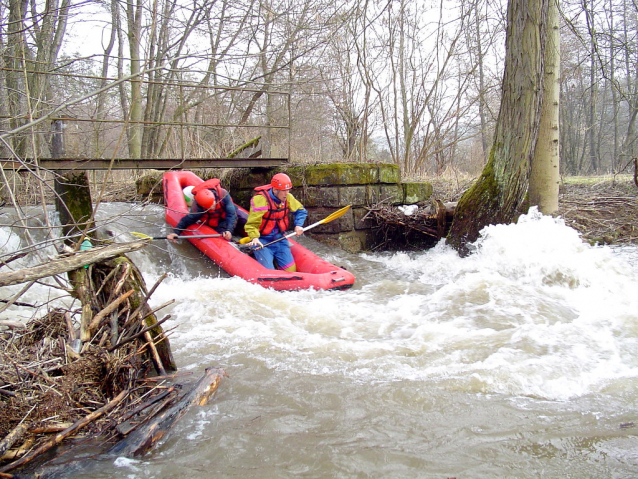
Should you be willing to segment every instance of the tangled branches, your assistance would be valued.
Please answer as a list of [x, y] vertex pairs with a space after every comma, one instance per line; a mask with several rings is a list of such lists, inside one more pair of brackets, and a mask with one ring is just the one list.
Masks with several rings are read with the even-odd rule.
[[439, 200], [433, 200], [429, 206], [420, 206], [414, 205], [407, 207], [391, 206], [382, 202], [368, 208], [368, 212], [362, 220], [370, 220], [374, 222], [383, 238], [377, 249], [395, 250], [413, 247], [428, 247], [433, 245], [446, 235], [453, 216], [456, 203], [444, 203]]
[[16, 328], [0, 333], [0, 477], [12, 477], [7, 471], [50, 460], [42, 454], [80, 431], [90, 438], [99, 438], [101, 444], [124, 443], [123, 449], [127, 454], [138, 455], [149, 450], [192, 401], [199, 401], [213, 393], [224, 372], [210, 372], [200, 381], [199, 394], [183, 392], [181, 385], [170, 385], [166, 372], [176, 371], [167, 336], [160, 325], [168, 316], [158, 322], [154, 314], [172, 301], [152, 310], [147, 302], [165, 275], [147, 292], [140, 272], [127, 257], [118, 257], [96, 263], [69, 272], [76, 296], [81, 300], [82, 308], [77, 310], [56, 308], [29, 322], [24, 329]]

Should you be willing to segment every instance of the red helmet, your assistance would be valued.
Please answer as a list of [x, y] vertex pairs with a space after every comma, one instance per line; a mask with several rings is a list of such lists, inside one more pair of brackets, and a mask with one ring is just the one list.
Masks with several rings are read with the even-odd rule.
[[292, 184], [291, 180], [289, 176], [283, 173], [278, 173], [273, 176], [271, 181], [271, 185], [274, 189], [281, 190], [288, 190], [292, 189]]
[[216, 198], [212, 190], [206, 189], [202, 190], [197, 192], [195, 196], [195, 199], [200, 206], [207, 210], [211, 209], [215, 206], [216, 202]]

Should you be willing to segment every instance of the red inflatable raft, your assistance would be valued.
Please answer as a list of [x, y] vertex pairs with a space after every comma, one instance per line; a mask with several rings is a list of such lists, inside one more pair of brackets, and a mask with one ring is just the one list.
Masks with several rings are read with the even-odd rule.
[[[334, 289], [347, 289], [353, 285], [355, 278], [353, 274], [322, 259], [296, 242], [289, 239], [298, 272], [289, 272], [265, 268], [250, 255], [240, 251], [237, 244], [220, 238], [191, 238], [190, 242], [230, 275], [240, 277], [252, 283], [282, 291], [286, 290], [319, 289], [329, 290]], [[165, 205], [165, 217], [168, 224], [175, 227], [181, 218], [189, 212], [183, 191], [186, 187], [199, 185], [203, 180], [190, 171], [172, 171], [164, 173], [163, 186]], [[180, 236], [216, 234], [214, 230], [206, 225], [196, 224], [191, 226]], [[246, 219], [248, 212], [236, 204], [238, 218]]]

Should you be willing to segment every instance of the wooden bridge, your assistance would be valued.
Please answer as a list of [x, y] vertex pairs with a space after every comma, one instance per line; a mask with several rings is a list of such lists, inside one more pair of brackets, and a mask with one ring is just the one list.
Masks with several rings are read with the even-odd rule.
[[33, 171], [36, 167], [47, 170], [67, 171], [72, 170], [133, 170], [146, 169], [165, 170], [188, 169], [221, 168], [263, 168], [278, 167], [288, 163], [288, 158], [263, 158], [239, 158], [227, 159], [215, 158], [193, 159], [110, 159], [42, 158], [37, 160], [37, 164], [32, 160], [21, 161], [7, 158], [0, 158], [0, 164], [3, 170], [24, 171]]

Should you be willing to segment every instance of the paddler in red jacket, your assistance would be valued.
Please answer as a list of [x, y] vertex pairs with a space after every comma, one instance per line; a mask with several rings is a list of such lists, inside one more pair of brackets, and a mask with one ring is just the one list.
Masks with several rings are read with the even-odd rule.
[[174, 232], [168, 235], [166, 238], [176, 243], [179, 234], [189, 226], [198, 222], [209, 226], [222, 235], [223, 238], [229, 241], [232, 239], [232, 232], [237, 222], [237, 214], [235, 206], [230, 195], [227, 190], [221, 188], [219, 179], [215, 178], [206, 181], [196, 186], [192, 189], [192, 193], [194, 201], [191, 209], [191, 213], [183, 217], [175, 227]]
[[260, 247], [284, 236], [289, 227], [289, 213], [293, 215], [293, 229], [297, 236], [303, 235], [303, 225], [308, 215], [307, 211], [300, 202], [289, 193], [292, 188], [292, 183], [288, 175], [279, 172], [273, 176], [270, 184], [255, 188], [255, 194], [250, 201], [250, 210], [245, 227], [245, 232], [251, 240], [249, 244], [255, 248], [254, 253], [255, 257], [260, 264], [271, 269], [279, 269], [292, 272], [296, 271], [296, 265], [287, 240], [282, 240], [265, 247]]

